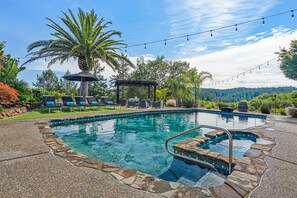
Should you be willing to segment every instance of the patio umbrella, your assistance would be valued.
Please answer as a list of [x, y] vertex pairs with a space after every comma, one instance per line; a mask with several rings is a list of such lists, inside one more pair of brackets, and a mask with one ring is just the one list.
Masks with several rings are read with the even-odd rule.
[[[82, 82], [91, 81], [98, 81], [99, 79], [94, 75], [88, 72], [80, 72], [76, 74], [72, 74], [63, 76], [61, 77], [63, 78], [70, 81], [78, 81]], [[82, 87], [80, 87], [80, 92], [82, 95]]]
[[61, 78], [63, 78], [70, 81], [81, 81], [79, 82], [88, 81], [98, 81], [99, 79], [94, 75], [88, 72], [80, 72], [76, 74], [74, 74], [66, 75]]

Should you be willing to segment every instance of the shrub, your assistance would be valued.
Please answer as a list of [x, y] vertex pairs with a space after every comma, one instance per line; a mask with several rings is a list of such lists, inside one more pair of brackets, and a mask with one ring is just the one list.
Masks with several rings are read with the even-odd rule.
[[286, 115], [286, 111], [285, 108], [279, 108], [278, 110], [277, 108], [277, 113], [279, 113], [281, 115]]
[[183, 100], [182, 105], [183, 103], [183, 107], [188, 108], [192, 108], [194, 103], [192, 100]]
[[198, 103], [198, 107], [205, 107], [205, 101], [201, 100], [199, 100]]
[[205, 105], [206, 110], [207, 109], [209, 109], [213, 108], [213, 105], [209, 103], [210, 104]]
[[297, 108], [292, 107], [288, 107], [287, 109], [286, 107], [286, 111], [287, 115], [291, 116], [292, 117], [297, 118]]
[[217, 102], [218, 109], [221, 109], [223, 107], [228, 107], [228, 105], [226, 103], [222, 102]]
[[232, 102], [234, 103], [230, 103], [229, 102], [228, 107], [234, 109], [238, 109], [238, 103], [236, 102]]
[[260, 108], [261, 113], [266, 114], [270, 114], [271, 110], [270, 104], [267, 102], [263, 102]]
[[0, 104], [11, 104], [15, 102], [15, 101], [19, 99], [18, 98], [19, 94], [18, 91], [1, 82], [0, 83]]
[[176, 100], [172, 99], [170, 99], [166, 101], [166, 106], [171, 107], [176, 107]]
[[29, 95], [20, 95], [19, 97], [19, 101], [26, 102], [35, 102], [36, 101], [34, 97], [33, 99], [33, 96]]

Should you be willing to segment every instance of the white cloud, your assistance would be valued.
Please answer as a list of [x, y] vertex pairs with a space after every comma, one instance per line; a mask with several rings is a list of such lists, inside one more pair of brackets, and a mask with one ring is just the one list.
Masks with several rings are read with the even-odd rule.
[[287, 31], [286, 33], [280, 28], [278, 32], [275, 28], [273, 31], [273, 35], [269, 37], [261, 39], [255, 42], [222, 50], [221, 51], [197, 57], [182, 59], [189, 62], [192, 67], [197, 67], [199, 71], [207, 71], [213, 74], [214, 81], [223, 80], [242, 72], [246, 72], [245, 77], [234, 78], [233, 82], [230, 80], [226, 83], [213, 86], [213, 88], [229, 88], [242, 86], [247, 87], [285, 86], [297, 86], [297, 82], [285, 78], [277, 65], [277, 61], [270, 62], [270, 65], [265, 65], [259, 70], [254, 71], [250, 74], [248, 70], [277, 56], [275, 52], [279, 51], [279, 47], [289, 47], [290, 41], [297, 38], [297, 30], [293, 31]]
[[259, 40], [259, 37], [258, 37], [254, 35], [246, 37], [246, 40], [249, 41], [255, 41]]
[[[165, 0], [167, 6], [166, 11], [169, 19], [171, 36], [177, 36], [199, 32], [207, 31], [213, 29], [238, 23], [257, 18], [264, 15], [267, 11], [277, 4], [277, 0], [261, 0], [257, 1], [243, 0], [225, 0], [223, 4], [221, 0], [201, 0], [197, 1], [189, 0], [177, 0], [173, 1], [169, 0]], [[210, 39], [210, 33], [205, 33], [190, 37], [191, 42], [185, 46], [181, 46], [180, 50], [183, 51], [179, 54], [193, 54], [198, 53], [194, 50], [197, 43], [201, 44]], [[223, 30], [213, 32], [213, 36], [211, 40], [218, 42], [225, 39], [227, 35], [230, 37], [230, 31], [234, 32], [235, 28]], [[251, 32], [251, 24], [246, 24], [242, 26], [238, 26], [238, 31], [236, 35], [239, 37]]]

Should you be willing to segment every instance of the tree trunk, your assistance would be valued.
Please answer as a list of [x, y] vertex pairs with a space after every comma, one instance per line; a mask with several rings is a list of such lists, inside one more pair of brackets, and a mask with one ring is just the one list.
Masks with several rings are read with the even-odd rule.
[[87, 81], [82, 81], [80, 87], [80, 95], [83, 96], [84, 99], [86, 99], [86, 97], [88, 94], [88, 86], [89, 82]]
[[[89, 69], [87, 65], [86, 60], [84, 56], [80, 56], [82, 57], [78, 57], [78, 65], [80, 69], [84, 72], [89, 72]], [[90, 82], [82, 81], [80, 87], [80, 95], [83, 96], [84, 99], [86, 99], [86, 97], [88, 94], [88, 83]]]

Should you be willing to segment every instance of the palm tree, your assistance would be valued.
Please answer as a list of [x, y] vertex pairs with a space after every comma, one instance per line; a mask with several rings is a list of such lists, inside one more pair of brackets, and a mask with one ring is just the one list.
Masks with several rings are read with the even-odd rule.
[[185, 73], [185, 80], [189, 86], [190, 90], [191, 88], [194, 94], [195, 106], [197, 103], [197, 94], [203, 82], [207, 79], [212, 79], [212, 75], [208, 72], [204, 71], [198, 72], [199, 71], [195, 68], [193, 68], [188, 71], [188, 72]]
[[[99, 21], [93, 9], [92, 11], [86, 12], [79, 8], [77, 13], [77, 19], [69, 8], [68, 10], [69, 14], [62, 12], [64, 16], [60, 18], [65, 28], [61, 26], [50, 18], [45, 18], [51, 23], [46, 25], [55, 31], [51, 35], [55, 38], [50, 40], [43, 40], [37, 41], [29, 45], [27, 50], [30, 57], [24, 64], [40, 59], [51, 58], [50, 62], [48, 63], [48, 67], [57, 62], [58, 61], [62, 64], [72, 58], [78, 61], [78, 66], [80, 70], [84, 72], [95, 71], [96, 67], [95, 60], [99, 60], [106, 63], [115, 71], [120, 67], [120, 60], [127, 62], [131, 67], [133, 65], [128, 58], [117, 53], [125, 45], [122, 40], [115, 40], [111, 37], [117, 36], [121, 36], [121, 32], [113, 30], [105, 30], [111, 22], [106, 22], [102, 17]], [[81, 95], [86, 96], [88, 91], [88, 82], [81, 82]]]
[[18, 64], [18, 60], [16, 59], [11, 58], [10, 54], [4, 54], [5, 42], [1, 42], [0, 45], [0, 81], [11, 86], [11, 83], [16, 80], [18, 74], [22, 71], [26, 69], [25, 67], [21, 66], [19, 68]]

